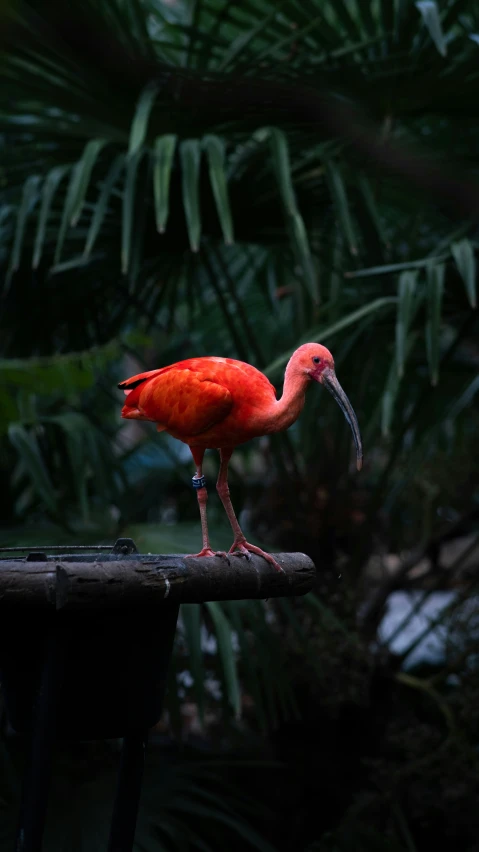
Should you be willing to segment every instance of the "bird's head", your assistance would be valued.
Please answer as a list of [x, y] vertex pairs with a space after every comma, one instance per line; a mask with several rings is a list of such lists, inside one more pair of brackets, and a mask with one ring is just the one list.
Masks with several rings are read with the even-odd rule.
[[339, 404], [351, 428], [355, 444], [357, 457], [357, 469], [360, 470], [362, 466], [362, 445], [357, 418], [349, 400], [338, 381], [335, 372], [333, 356], [327, 348], [317, 343], [306, 343], [298, 348], [291, 358], [290, 364], [294, 372], [304, 376], [325, 386]]

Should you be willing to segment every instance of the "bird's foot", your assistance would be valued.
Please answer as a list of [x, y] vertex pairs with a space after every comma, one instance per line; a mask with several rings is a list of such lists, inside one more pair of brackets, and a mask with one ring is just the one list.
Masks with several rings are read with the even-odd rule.
[[229, 554], [243, 556], [249, 560], [251, 559], [250, 553], [253, 553], [262, 557], [274, 567], [279, 572], [284, 573], [284, 571], [280, 564], [276, 561], [272, 555], [264, 551], [260, 548], [254, 545], [249, 543], [245, 540], [238, 540], [240, 541], [235, 541], [229, 551]]
[[214, 551], [210, 548], [203, 548], [199, 553], [195, 554], [187, 554], [187, 556], [193, 558], [214, 557], [218, 557], [222, 558], [226, 560], [229, 565], [230, 561], [228, 555], [225, 551]]

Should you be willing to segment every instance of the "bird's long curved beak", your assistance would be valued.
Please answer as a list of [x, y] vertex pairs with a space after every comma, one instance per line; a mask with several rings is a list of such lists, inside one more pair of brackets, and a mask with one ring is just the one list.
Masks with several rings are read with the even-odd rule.
[[330, 368], [326, 368], [321, 375], [322, 384], [330, 391], [342, 410], [351, 428], [356, 448], [357, 460], [357, 466], [358, 472], [361, 468], [363, 455], [361, 438], [357, 419], [352, 406], [348, 398], [336, 377], [334, 370]]

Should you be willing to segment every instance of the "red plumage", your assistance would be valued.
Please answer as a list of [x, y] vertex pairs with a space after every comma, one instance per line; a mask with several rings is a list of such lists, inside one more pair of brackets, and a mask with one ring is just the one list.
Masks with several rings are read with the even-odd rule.
[[213, 357], [204, 357], [185, 360], [164, 368], [137, 375], [120, 385], [127, 394], [121, 417], [151, 420], [157, 423], [159, 428], [191, 446], [210, 448], [234, 446], [264, 433], [265, 414], [276, 401], [275, 389], [263, 374], [250, 365], [237, 360]]

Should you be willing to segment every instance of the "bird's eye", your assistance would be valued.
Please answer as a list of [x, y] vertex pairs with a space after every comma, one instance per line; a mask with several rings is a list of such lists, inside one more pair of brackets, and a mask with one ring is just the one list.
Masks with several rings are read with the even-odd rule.
[[316, 356], [312, 358], [313, 363], [315, 364], [319, 364], [321, 359], [317, 356]]

